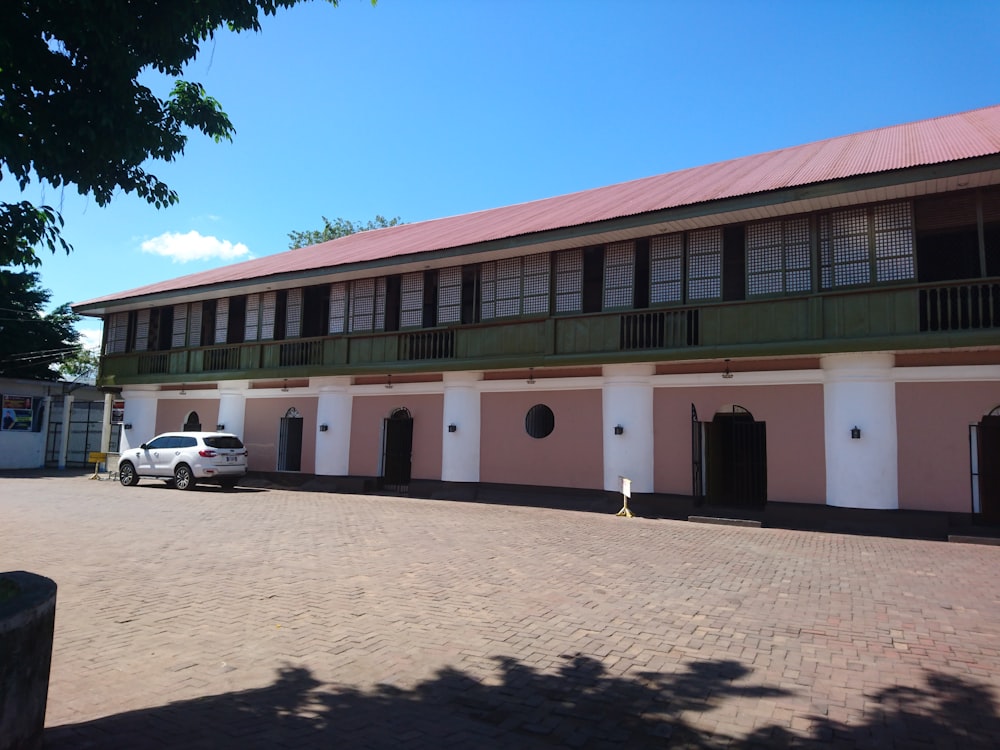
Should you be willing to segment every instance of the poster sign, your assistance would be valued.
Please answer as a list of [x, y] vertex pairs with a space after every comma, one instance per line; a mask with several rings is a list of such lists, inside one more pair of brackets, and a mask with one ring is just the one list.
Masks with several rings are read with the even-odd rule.
[[0, 412], [0, 430], [7, 431], [20, 431], [31, 432], [33, 424], [33, 401], [32, 397], [7, 395], [2, 398], [2, 412]]
[[124, 422], [124, 412], [125, 404], [124, 400], [118, 399], [112, 401], [111, 424]]

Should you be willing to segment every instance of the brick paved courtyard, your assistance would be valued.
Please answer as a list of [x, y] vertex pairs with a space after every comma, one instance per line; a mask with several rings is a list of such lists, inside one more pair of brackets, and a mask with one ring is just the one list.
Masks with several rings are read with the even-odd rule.
[[1000, 547], [708, 525], [532, 508], [260, 489], [225, 493], [210, 487], [186, 494], [146, 480], [135, 489], [70, 475], [0, 479], [0, 570], [27, 569], [59, 583], [55, 645], [47, 717], [46, 748], [579, 747], [995, 747], [1000, 736]]

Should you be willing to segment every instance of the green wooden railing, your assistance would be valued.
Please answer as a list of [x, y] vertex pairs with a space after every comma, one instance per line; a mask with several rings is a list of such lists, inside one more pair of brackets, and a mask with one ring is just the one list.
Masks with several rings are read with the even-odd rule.
[[956, 335], [994, 339], [1000, 324], [1000, 280], [856, 290], [801, 297], [517, 320], [401, 332], [381, 332], [112, 355], [102, 358], [102, 383], [158, 382], [245, 377], [251, 371], [255, 377], [284, 377], [448, 368], [521, 366], [525, 364], [606, 362], [736, 355], [755, 356], [830, 351], [838, 346], [918, 349], [935, 345], [934, 336], [947, 335], [952, 346]]

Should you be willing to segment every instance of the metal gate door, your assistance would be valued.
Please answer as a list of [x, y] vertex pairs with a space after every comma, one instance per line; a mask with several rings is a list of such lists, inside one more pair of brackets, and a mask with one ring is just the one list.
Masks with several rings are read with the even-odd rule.
[[406, 492], [410, 483], [411, 471], [413, 420], [407, 409], [399, 409], [384, 421], [383, 472], [381, 484], [384, 489], [397, 492]]
[[983, 417], [977, 428], [979, 503], [983, 520], [992, 523], [1000, 523], [1000, 415], [991, 414]]
[[277, 471], [301, 471], [301, 463], [303, 420], [297, 410], [292, 407], [280, 421]]
[[704, 462], [704, 423], [699, 422], [695, 405], [691, 404], [692, 452], [692, 495], [699, 503], [704, 500], [705, 495]]

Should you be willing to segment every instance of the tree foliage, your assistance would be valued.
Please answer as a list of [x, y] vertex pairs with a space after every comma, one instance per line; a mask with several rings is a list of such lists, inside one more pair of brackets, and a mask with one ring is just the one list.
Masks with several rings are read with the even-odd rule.
[[[189, 131], [197, 131], [218, 141], [231, 139], [235, 129], [226, 114], [200, 83], [180, 80], [184, 66], [196, 56], [201, 45], [221, 29], [259, 31], [261, 15], [268, 16], [304, 0], [206, 0], [174, 2], [159, 0], [90, 0], [81, 3], [62, 0], [3, 0], [0, 4], [0, 179], [11, 176], [23, 192], [33, 181], [58, 189], [71, 185], [103, 207], [118, 193], [134, 193], [160, 209], [178, 201], [177, 194], [147, 169], [149, 161], [171, 162], [184, 153]], [[54, 208], [23, 202], [0, 204], [0, 265], [31, 267], [41, 264], [36, 248], [71, 250], [61, 234], [62, 219]], [[165, 100], [138, 81], [140, 74], [153, 70], [178, 80]]]
[[74, 326], [80, 317], [70, 309], [69, 304], [62, 304], [46, 315], [44, 309], [50, 299], [50, 292], [40, 286], [38, 273], [31, 271], [15, 271], [0, 269], [0, 376], [21, 378], [56, 379], [60, 376], [58, 365], [82, 356], [79, 335]]
[[57, 370], [60, 376], [65, 379], [72, 379], [78, 381], [88, 381], [95, 380], [99, 371], [99, 354], [82, 346], [78, 346], [76, 352], [58, 363]]
[[388, 220], [383, 215], [377, 215], [374, 219], [364, 222], [354, 222], [342, 218], [338, 218], [332, 221], [326, 217], [322, 217], [324, 226], [320, 229], [299, 231], [293, 231], [288, 234], [290, 240], [289, 249], [294, 249], [317, 244], [356, 233], [370, 230], [395, 226], [402, 224], [402, 220], [398, 216]]

